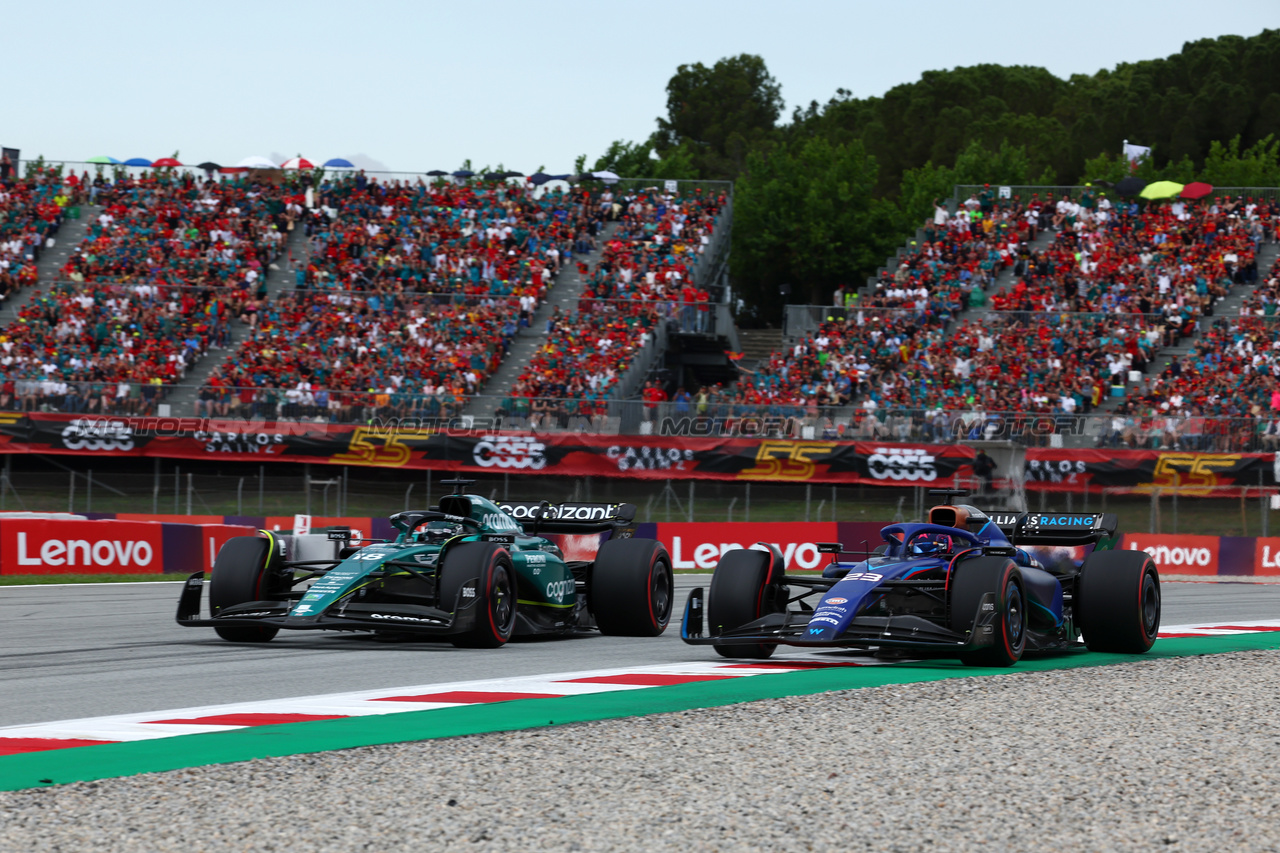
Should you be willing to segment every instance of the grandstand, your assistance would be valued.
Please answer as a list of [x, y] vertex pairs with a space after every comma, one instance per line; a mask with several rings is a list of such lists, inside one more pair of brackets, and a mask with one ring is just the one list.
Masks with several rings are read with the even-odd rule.
[[662, 417], [704, 417], [723, 425], [751, 415], [789, 419], [794, 436], [943, 441], [1003, 435], [1014, 418], [1050, 424], [1019, 440], [1047, 445], [1242, 449], [1280, 445], [1273, 367], [1280, 349], [1276, 237], [1280, 207], [1265, 191], [1219, 191], [1205, 200], [1137, 203], [1092, 187], [960, 187], [864, 287], [831, 306], [789, 306], [781, 338], [733, 327], [724, 283], [733, 200], [726, 185], [579, 184], [550, 189], [505, 179], [432, 182], [417, 176], [327, 175], [314, 187], [293, 175], [270, 181], [243, 174], [210, 180], [176, 170], [121, 170], [111, 177], [35, 172], [0, 195], [0, 291], [12, 296], [0, 310], [4, 370], [0, 409], [100, 414], [169, 414], [350, 423], [377, 417], [503, 416], [539, 429], [650, 430]]

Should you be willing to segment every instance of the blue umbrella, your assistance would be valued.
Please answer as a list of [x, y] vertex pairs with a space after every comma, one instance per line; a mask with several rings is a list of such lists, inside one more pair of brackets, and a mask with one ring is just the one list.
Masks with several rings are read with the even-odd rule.
[[452, 173], [452, 176], [456, 178], [468, 178], [473, 176], [476, 174], [472, 171], [466, 170], [459, 170]]
[[332, 158], [324, 163], [322, 167], [329, 168], [355, 168], [354, 164], [345, 159], [339, 158]]
[[151, 161], [144, 158], [132, 158], [123, 162], [123, 165], [135, 167], [149, 167], [153, 164]]
[[553, 179], [552, 176], [542, 172], [538, 172], [528, 177], [529, 182], [536, 186], [540, 186], [548, 182]]

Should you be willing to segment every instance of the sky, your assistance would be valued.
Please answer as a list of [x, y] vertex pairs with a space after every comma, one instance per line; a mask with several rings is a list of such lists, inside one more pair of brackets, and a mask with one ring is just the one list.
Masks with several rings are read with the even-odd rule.
[[1043, 66], [1062, 77], [1176, 53], [1186, 41], [1280, 27], [1280, 1], [1242, 0], [1218, 4], [1180, 0], [1059, 3], [993, 0], [979, 4], [916, 0], [910, 3], [749, 0], [647, 0], [642, 4], [494, 0], [468, 4], [405, 0], [285, 2], [230, 0], [215, 4], [62, 0], [53, 6], [28, 2], [5, 8], [6, 32], [5, 58], [8, 83], [0, 100], [0, 144], [51, 159], [79, 160], [98, 155], [155, 159], [177, 151], [184, 164], [212, 160], [227, 166], [248, 156], [350, 158], [367, 168], [413, 172], [487, 166], [522, 171], [568, 172], [580, 153], [592, 162], [614, 139], [643, 140], [665, 109], [665, 85], [679, 65], [746, 53], [761, 54], [782, 89], [787, 108], [829, 99], [840, 86], [863, 98], [919, 78], [923, 71], [984, 63]]

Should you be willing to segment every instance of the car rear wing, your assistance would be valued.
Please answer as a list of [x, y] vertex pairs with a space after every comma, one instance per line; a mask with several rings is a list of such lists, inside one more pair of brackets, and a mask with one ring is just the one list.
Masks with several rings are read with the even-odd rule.
[[1085, 513], [1025, 512], [997, 510], [986, 513], [992, 523], [996, 524], [1014, 545], [1034, 544], [1047, 545], [1085, 545], [1116, 536], [1118, 520], [1114, 513]]
[[611, 531], [619, 532], [625, 529], [633, 529], [637, 507], [633, 504], [588, 503], [572, 501], [559, 504], [552, 504], [548, 502], [504, 501], [498, 505], [502, 510], [522, 524], [529, 533], [589, 533]]

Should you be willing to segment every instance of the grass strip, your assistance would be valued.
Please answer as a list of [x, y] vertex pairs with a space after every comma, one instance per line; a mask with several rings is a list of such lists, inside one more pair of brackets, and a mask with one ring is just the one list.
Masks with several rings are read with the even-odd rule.
[[153, 573], [146, 574], [0, 574], [0, 586], [39, 585], [75, 583], [80, 584], [109, 583], [163, 582], [167, 581], [176, 582], [185, 581], [187, 574], [169, 574]]
[[864, 667], [838, 667], [576, 696], [529, 700], [260, 727], [135, 742], [98, 745], [0, 757], [0, 790], [15, 790], [208, 765], [376, 745], [526, 729], [713, 707], [766, 699], [897, 684], [1097, 666], [1154, 659], [1280, 648], [1280, 631], [1212, 637], [1162, 639], [1147, 655], [1117, 655], [1083, 652], [1025, 660], [1013, 668], [972, 668], [947, 660]]

